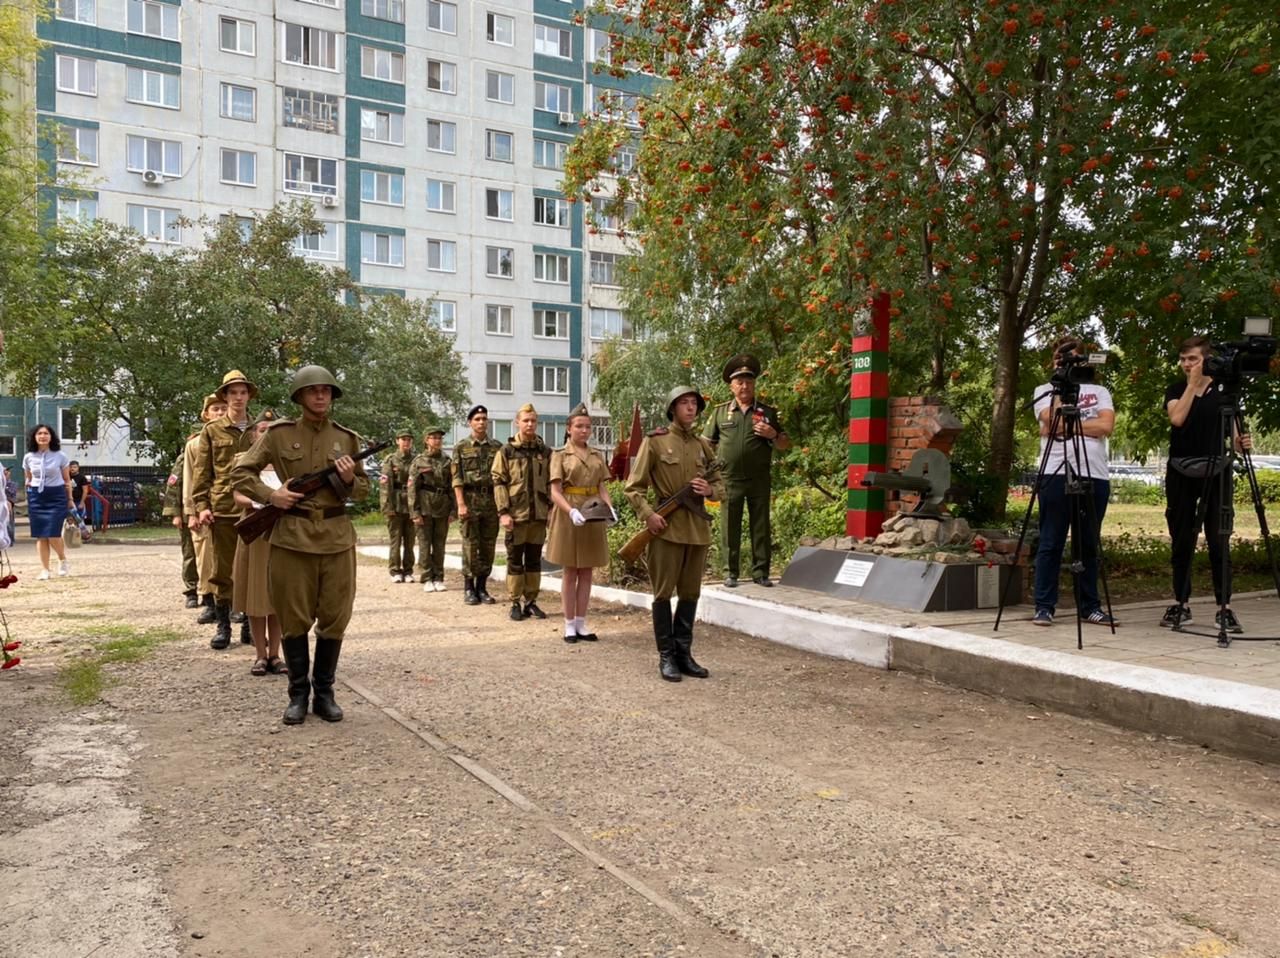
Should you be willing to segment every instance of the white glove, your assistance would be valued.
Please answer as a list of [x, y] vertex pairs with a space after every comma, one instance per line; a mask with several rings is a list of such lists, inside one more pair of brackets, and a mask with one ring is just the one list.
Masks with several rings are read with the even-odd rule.
[[587, 521], [578, 508], [572, 508], [569, 513], [572, 523], [576, 526], [583, 526]]
[[610, 506], [612, 518], [611, 517], [610, 525], [616, 525], [619, 521], [619, 517], [616, 509]]

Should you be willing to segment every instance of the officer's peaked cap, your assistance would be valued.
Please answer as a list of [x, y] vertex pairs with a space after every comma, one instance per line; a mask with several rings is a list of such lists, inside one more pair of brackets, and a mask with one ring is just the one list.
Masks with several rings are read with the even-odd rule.
[[730, 359], [723, 368], [723, 381], [729, 383], [733, 378], [741, 376], [749, 376], [756, 379], [761, 373], [761, 365], [757, 358], [748, 354], [740, 354]]

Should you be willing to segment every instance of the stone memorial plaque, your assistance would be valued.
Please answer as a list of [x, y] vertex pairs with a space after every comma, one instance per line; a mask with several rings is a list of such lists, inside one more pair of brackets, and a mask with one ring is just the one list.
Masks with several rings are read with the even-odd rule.
[[1001, 576], [999, 567], [991, 566], [978, 566], [977, 571], [977, 595], [976, 600], [977, 608], [996, 608], [999, 603], [999, 593]]
[[837, 584], [858, 587], [863, 587], [875, 563], [874, 559], [861, 559], [849, 557], [841, 564], [832, 581]]

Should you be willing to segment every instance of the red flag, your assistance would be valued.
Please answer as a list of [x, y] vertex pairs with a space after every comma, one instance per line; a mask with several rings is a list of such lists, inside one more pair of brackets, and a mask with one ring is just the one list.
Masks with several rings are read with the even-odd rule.
[[633, 407], [633, 413], [627, 452], [627, 460], [624, 477], [629, 477], [631, 463], [638, 454], [639, 448], [643, 438], [643, 431], [639, 404], [635, 403]]

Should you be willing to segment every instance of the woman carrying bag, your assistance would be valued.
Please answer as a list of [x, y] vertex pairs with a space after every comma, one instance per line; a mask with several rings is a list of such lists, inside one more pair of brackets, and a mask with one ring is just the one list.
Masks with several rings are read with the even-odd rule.
[[38, 424], [29, 435], [28, 450], [23, 459], [31, 536], [37, 540], [37, 551], [42, 567], [38, 580], [48, 580], [50, 576], [50, 545], [59, 558], [58, 576], [67, 576], [69, 572], [62, 536], [64, 522], [73, 508], [69, 460], [60, 450], [60, 441], [51, 427], [45, 424]]

